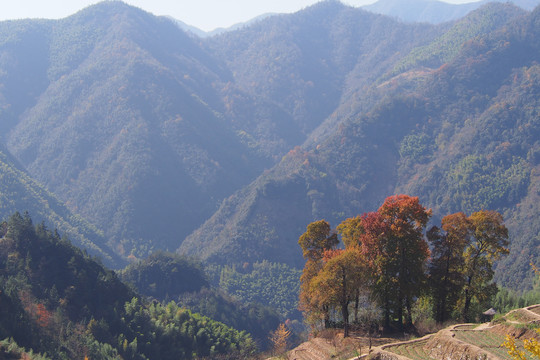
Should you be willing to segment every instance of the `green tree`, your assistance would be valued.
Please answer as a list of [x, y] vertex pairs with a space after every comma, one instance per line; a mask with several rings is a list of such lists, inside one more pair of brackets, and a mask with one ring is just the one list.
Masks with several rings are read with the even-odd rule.
[[442, 220], [442, 230], [435, 226], [430, 229], [427, 234], [428, 239], [432, 246], [431, 260], [429, 266], [429, 282], [434, 304], [435, 319], [438, 323], [442, 323], [448, 319], [458, 300], [465, 283], [463, 271], [464, 265], [464, 251], [469, 241], [469, 235], [470, 223], [465, 214], [461, 212], [445, 216]]
[[320, 260], [323, 256], [324, 251], [332, 249], [339, 243], [339, 241], [336, 233], [332, 233], [330, 225], [326, 220], [320, 220], [310, 223], [307, 227], [306, 232], [299, 237], [299, 245], [301, 246], [303, 253], [303, 257], [310, 260]]
[[501, 214], [495, 211], [482, 210], [472, 214], [468, 219], [470, 225], [469, 232], [470, 242], [465, 250], [464, 256], [465, 260], [464, 269], [466, 283], [461, 300], [463, 305], [462, 310], [462, 316], [467, 321], [471, 321], [473, 317], [471, 311], [471, 304], [474, 298], [480, 303], [487, 300], [497, 292], [496, 285], [491, 282], [493, 275], [492, 264], [502, 256], [509, 253], [507, 246], [509, 245], [508, 236], [508, 231], [503, 223], [503, 219]]

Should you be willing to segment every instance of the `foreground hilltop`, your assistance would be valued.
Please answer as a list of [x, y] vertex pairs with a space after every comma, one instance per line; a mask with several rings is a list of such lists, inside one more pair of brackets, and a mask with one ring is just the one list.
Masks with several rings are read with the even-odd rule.
[[525, 308], [514, 310], [490, 323], [478, 324], [457, 324], [421, 338], [407, 341], [401, 341], [397, 338], [371, 338], [372, 347], [370, 351], [370, 339], [359, 336], [344, 340], [340, 333], [328, 333], [313, 339], [288, 352], [287, 358], [301, 360], [325, 360], [333, 358], [366, 359], [370, 353], [369, 359], [414, 360], [429, 359], [440, 360], [447, 359], [456, 360], [465, 358], [472, 359], [513, 359], [508, 353], [508, 349], [502, 345], [506, 340], [506, 335], [510, 335], [517, 340], [518, 347], [523, 351], [522, 340], [527, 339], [533, 339], [540, 340], [540, 337], [536, 331], [540, 323], [540, 305], [534, 305]]

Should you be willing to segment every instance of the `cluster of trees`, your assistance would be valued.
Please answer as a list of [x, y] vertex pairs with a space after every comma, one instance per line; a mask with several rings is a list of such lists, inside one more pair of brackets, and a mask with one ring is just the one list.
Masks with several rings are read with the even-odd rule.
[[175, 300], [183, 293], [200, 291], [204, 287], [210, 287], [201, 263], [194, 260], [177, 254], [160, 251], [156, 251], [146, 259], [132, 263], [119, 273], [120, 278], [125, 282], [134, 286], [140, 294], [162, 301]]
[[238, 266], [234, 264], [229, 266], [209, 265], [205, 268], [211, 277], [211, 282], [215, 286], [246, 304], [251, 303], [255, 303], [266, 304], [276, 310], [283, 319], [290, 319], [301, 320], [301, 313], [297, 311], [298, 305], [299, 284], [298, 280], [301, 274], [301, 270], [285, 265], [287, 264], [273, 263], [265, 260], [261, 262], [247, 263]]
[[[337, 313], [343, 322], [345, 337], [349, 334], [350, 308], [354, 303], [354, 321], [358, 321], [358, 313], [361, 296], [367, 292], [382, 310], [384, 328], [388, 330], [393, 326], [401, 330], [405, 327], [411, 327], [414, 302], [421, 296], [429, 296], [437, 322], [443, 322], [451, 317], [460, 317], [467, 321], [475, 317], [497, 291], [496, 285], [491, 282], [493, 275], [492, 265], [500, 256], [508, 253], [508, 232], [499, 213], [485, 210], [476, 212], [468, 216], [460, 212], [443, 217], [441, 227], [433, 226], [426, 232], [426, 227], [432, 212], [421, 205], [418, 198], [405, 195], [396, 195], [387, 198], [378, 210], [345, 220], [333, 232], [329, 223], [322, 219], [308, 225], [307, 231], [298, 239], [306, 262], [301, 278], [300, 306], [309, 321], [314, 324], [324, 321], [325, 328], [331, 326], [331, 316]], [[340, 234], [344, 247], [338, 248]]]
[[[296, 307], [298, 291], [289, 294], [296, 302], [284, 307], [284, 311], [277, 311], [273, 299], [283, 299], [284, 294], [289, 288], [285, 282], [280, 283], [282, 277], [292, 276], [281, 267], [266, 262], [243, 267], [244, 273], [236, 272], [235, 267], [208, 266], [205, 270], [200, 262], [179, 254], [157, 251], [145, 259], [134, 262], [118, 273], [121, 280], [133, 286], [138, 293], [152, 300], [165, 304], [174, 301], [178, 306], [220, 322], [235, 329], [249, 333], [257, 344], [259, 349], [264, 350], [272, 345], [268, 339], [269, 333], [277, 328], [281, 318], [286, 319], [288, 309]], [[299, 269], [294, 272], [295, 277], [289, 281], [298, 288]], [[208, 279], [212, 277], [217, 277], [211, 284]], [[269, 298], [270, 292], [274, 298]], [[282, 269], [282, 273], [277, 272]]]

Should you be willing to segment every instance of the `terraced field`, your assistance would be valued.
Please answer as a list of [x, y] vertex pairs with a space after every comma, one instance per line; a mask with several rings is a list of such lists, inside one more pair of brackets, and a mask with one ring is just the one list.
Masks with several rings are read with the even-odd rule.
[[470, 344], [473, 344], [493, 354], [502, 359], [511, 359], [509, 356], [506, 348], [502, 346], [503, 342], [505, 341], [505, 337], [501, 335], [492, 332], [488, 330], [481, 330], [477, 331], [473, 330], [454, 330], [455, 338]]
[[368, 356], [368, 338], [354, 337], [343, 339], [342, 333], [337, 330], [333, 337], [323, 338], [314, 338], [287, 353], [287, 360], [320, 360], [343, 359], [355, 360], [360, 359], [409, 360], [450, 360], [473, 359], [511, 360], [506, 348], [501, 345], [505, 342], [505, 335], [509, 334], [517, 339], [515, 344], [523, 351], [523, 339], [534, 337], [538, 339], [538, 335], [534, 329], [540, 327], [540, 305], [512, 311], [494, 323], [474, 324], [461, 324], [450, 326], [436, 333], [417, 340], [398, 342], [398, 339], [386, 338], [375, 338], [372, 350]]
[[[512, 321], [516, 321], [520, 323], [525, 323], [533, 321], [538, 320], [538, 317], [533, 316], [540, 310], [533, 310], [539, 308], [534, 308], [529, 311], [525, 309], [521, 309], [513, 311], [509, 313], [505, 316], [508, 320]], [[530, 312], [532, 311], [533, 313]]]
[[540, 306], [534, 306], [536, 307], [531, 307], [529, 310], [533, 312], [538, 315], [540, 315]]
[[404, 356], [412, 360], [429, 360], [431, 359], [427, 353], [424, 348], [428, 340], [418, 341], [419, 342], [407, 343], [398, 345], [388, 348], [387, 350], [399, 355]]

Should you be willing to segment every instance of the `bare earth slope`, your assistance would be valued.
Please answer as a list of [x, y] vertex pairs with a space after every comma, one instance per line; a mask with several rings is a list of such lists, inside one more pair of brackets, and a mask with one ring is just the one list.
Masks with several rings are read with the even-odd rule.
[[540, 305], [535, 305], [511, 311], [496, 323], [472, 324], [463, 324], [453, 325], [437, 332], [418, 339], [405, 341], [389, 338], [373, 338], [372, 349], [369, 349], [369, 338], [354, 335], [348, 339], [343, 339], [342, 333], [335, 333], [331, 336], [325, 336], [311, 339], [287, 353], [287, 359], [293, 360], [362, 359], [369, 359], [416, 360], [426, 359], [445, 360], [474, 359], [511, 359], [506, 350], [501, 344], [505, 341], [505, 336], [508, 334], [519, 340], [535, 337], [538, 338], [538, 334], [532, 329], [536, 324], [540, 324]]

